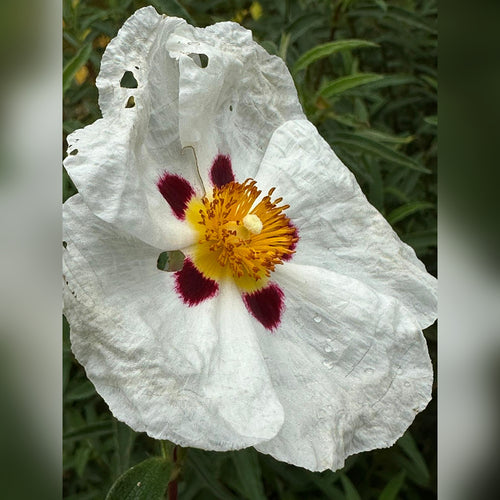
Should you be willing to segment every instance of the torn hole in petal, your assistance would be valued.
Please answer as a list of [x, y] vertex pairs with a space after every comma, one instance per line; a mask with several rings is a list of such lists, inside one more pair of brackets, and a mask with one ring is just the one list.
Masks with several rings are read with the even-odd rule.
[[63, 248], [67, 248], [67, 242], [65, 241], [62, 242]]
[[125, 71], [120, 81], [120, 87], [125, 88], [130, 88], [130, 89], [138, 87], [138, 83], [134, 75], [131, 71]]
[[126, 108], [133, 108], [135, 105], [135, 100], [134, 96], [130, 96], [127, 101], [125, 107]]
[[73, 149], [73, 150], [69, 152], [69, 156], [70, 155], [74, 156], [78, 154], [78, 149]]
[[168, 272], [174, 272], [178, 271], [182, 269], [184, 264], [185, 256], [181, 251], [175, 250], [177, 251], [166, 251], [161, 253], [158, 258], [157, 263], [157, 269]]
[[187, 55], [201, 68], [206, 68], [208, 65], [209, 59], [207, 55], [202, 53], [199, 54], [195, 53], [191, 53]]

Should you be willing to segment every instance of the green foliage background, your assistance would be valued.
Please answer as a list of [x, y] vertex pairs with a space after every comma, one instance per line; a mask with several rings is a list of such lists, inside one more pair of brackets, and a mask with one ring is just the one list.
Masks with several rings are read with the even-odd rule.
[[[283, 58], [291, 71], [305, 112], [346, 165], [352, 170], [370, 202], [386, 217], [400, 237], [414, 248], [431, 273], [436, 274], [437, 116], [437, 6], [435, 0], [279, 0], [259, 3], [241, 0], [153, 0], [149, 2], [133, 0], [63, 0], [64, 70], [64, 135], [100, 118], [95, 81], [105, 44], [136, 9], [151, 3], [161, 13], [183, 17], [194, 25], [202, 27], [218, 21], [235, 20], [253, 30], [254, 38], [270, 52]], [[327, 498], [343, 500], [370, 499], [423, 499], [436, 497], [436, 398], [393, 448], [351, 456], [342, 471], [314, 473], [275, 460], [252, 449], [223, 453], [209, 452], [193, 449], [183, 450], [182, 471], [178, 481], [180, 500], [201, 499], [316, 499]], [[64, 497], [70, 500], [103, 499], [119, 475], [147, 458], [162, 455], [159, 443], [115, 420], [72, 355], [69, 342], [69, 327], [64, 319], [64, 381]], [[436, 359], [436, 329], [433, 325], [425, 333], [434, 363]], [[75, 193], [75, 188], [64, 171], [64, 199]]]

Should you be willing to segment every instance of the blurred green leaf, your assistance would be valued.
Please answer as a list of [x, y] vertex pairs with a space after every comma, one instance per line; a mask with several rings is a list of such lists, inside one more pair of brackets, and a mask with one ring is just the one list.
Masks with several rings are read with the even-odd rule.
[[209, 455], [200, 450], [191, 449], [187, 456], [187, 461], [197, 473], [200, 478], [210, 490], [213, 493], [221, 500], [236, 500], [236, 497], [232, 495], [230, 491], [224, 486], [221, 483], [215, 476], [214, 463], [210, 460]]
[[331, 98], [353, 88], [383, 79], [383, 75], [368, 73], [360, 73], [356, 74], [341, 77], [324, 85], [319, 92], [320, 95], [326, 98]]
[[266, 496], [263, 488], [260, 465], [258, 460], [257, 453], [253, 448], [248, 448], [248, 449], [232, 452], [231, 456], [236, 469], [236, 471], [246, 498], [250, 500], [265, 500]]
[[427, 484], [430, 478], [430, 474], [424, 459], [421, 454], [409, 430], [397, 441], [397, 444], [411, 460], [411, 467], [406, 470], [413, 475], [413, 477], [418, 483]]
[[420, 201], [410, 202], [395, 209], [392, 212], [391, 211], [387, 217], [388, 222], [392, 225], [417, 212], [428, 209], [435, 208], [435, 206], [433, 203]]
[[343, 489], [344, 487], [345, 496], [346, 500], [361, 500], [361, 498], [358, 492], [351, 481], [344, 473], [340, 474], [340, 479], [342, 483]]
[[425, 116], [424, 121], [427, 123], [434, 126], [438, 126], [438, 117], [437, 115], [434, 115], [426, 117]]
[[99, 436], [103, 434], [111, 434], [113, 430], [112, 427], [112, 421], [103, 421], [84, 425], [84, 426], [71, 430], [62, 435], [65, 441], [74, 440]]
[[406, 474], [403, 470], [402, 472], [392, 478], [387, 484], [379, 496], [377, 500], [397, 500], [399, 492], [404, 483]]
[[409, 169], [424, 173], [430, 173], [430, 170], [422, 166], [411, 158], [401, 153], [395, 151], [386, 146], [371, 139], [347, 132], [338, 132], [332, 138], [332, 144], [335, 146], [341, 145], [359, 149], [361, 151], [376, 155], [383, 159], [395, 164], [402, 166]]
[[372, 129], [359, 129], [356, 133], [361, 136], [366, 137], [375, 141], [382, 142], [389, 144], [408, 144], [415, 140], [415, 136], [409, 135], [402, 137], [392, 135], [378, 130]]
[[116, 420], [113, 421], [114, 441], [114, 445], [116, 461], [116, 471], [115, 476], [118, 476], [127, 470], [130, 465], [130, 458], [133, 445], [136, 439], [137, 435], [130, 427], [123, 423]]
[[63, 72], [63, 95], [71, 84], [71, 82], [78, 70], [88, 61], [90, 54], [92, 50], [92, 43], [87, 43], [86, 45], [82, 46], [75, 56], [65, 65]]
[[293, 22], [286, 26], [285, 31], [290, 34], [290, 41], [293, 43], [303, 35], [306, 34], [310, 34], [310, 30], [315, 26], [321, 25], [324, 21], [324, 18], [322, 14], [317, 12], [310, 12], [296, 18]]
[[403, 236], [404, 241], [413, 248], [414, 248], [417, 253], [430, 247], [437, 247], [437, 229], [425, 229], [427, 230], [417, 231], [405, 234]]
[[355, 39], [347, 39], [327, 43], [314, 47], [299, 57], [299, 58], [294, 65], [293, 72], [295, 73], [306, 68], [315, 61], [341, 51], [364, 47], [376, 47], [379, 45], [370, 41]]
[[106, 500], [163, 500], [169, 481], [173, 466], [171, 462], [167, 461], [161, 457], [153, 457], [138, 464], [126, 471], [114, 484], [106, 497]]
[[65, 401], [74, 401], [82, 399], [86, 399], [90, 397], [95, 395], [96, 393], [95, 389], [92, 383], [86, 379], [85, 379], [80, 382], [69, 389], [64, 396]]

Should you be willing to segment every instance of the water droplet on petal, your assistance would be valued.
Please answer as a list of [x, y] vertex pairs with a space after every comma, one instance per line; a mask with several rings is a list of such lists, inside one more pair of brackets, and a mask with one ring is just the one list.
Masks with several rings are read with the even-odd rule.
[[322, 320], [323, 319], [319, 316], [316, 316], [315, 315], [314, 320], [316, 323], [320, 323]]
[[406, 387], [410, 387], [410, 382], [406, 381], [405, 383], [404, 381], [404, 386]]
[[332, 352], [332, 347], [328, 345], [326, 346], [325, 346], [324, 350], [326, 350], [324, 351], [328, 353]]
[[333, 367], [334, 363], [332, 360], [325, 360], [324, 359], [323, 364], [326, 368], [331, 369]]
[[369, 375], [374, 373], [374, 370], [371, 368], [366, 368], [365, 371], [365, 373]]
[[403, 371], [402, 367], [398, 367], [396, 371], [397, 374], [401, 374]]

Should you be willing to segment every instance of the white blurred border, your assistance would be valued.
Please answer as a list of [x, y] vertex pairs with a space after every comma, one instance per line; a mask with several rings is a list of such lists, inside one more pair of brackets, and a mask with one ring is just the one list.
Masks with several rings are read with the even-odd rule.
[[[494, 383], [500, 361], [500, 282], [497, 268], [493, 267], [478, 239], [450, 215], [443, 202], [440, 207], [439, 236], [439, 271], [440, 287], [438, 363], [438, 414], [439, 498], [443, 500], [456, 500], [472, 498], [472, 491], [488, 491], [491, 469], [498, 467], [497, 455], [498, 440], [498, 389]], [[474, 498], [486, 498], [479, 495]]]
[[[22, 23], [12, 28], [2, 48], [13, 63], [4, 66], [2, 73], [2, 106], [0, 118], [0, 224], [2, 237], [0, 247], [0, 382], [2, 408], [0, 415], [0, 434], [2, 438], [0, 478], [3, 498], [56, 498], [60, 497], [62, 405], [60, 262], [61, 258], [61, 168], [62, 74], [61, 33], [62, 5], [58, 0], [39, 2], [30, 1], [13, 4], [12, 0], [5, 0], [0, 8], [0, 16], [9, 16], [15, 8]], [[35, 24], [38, 31], [29, 48], [21, 43]]]

